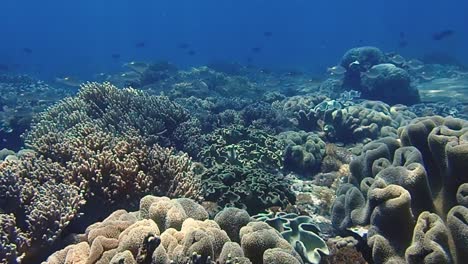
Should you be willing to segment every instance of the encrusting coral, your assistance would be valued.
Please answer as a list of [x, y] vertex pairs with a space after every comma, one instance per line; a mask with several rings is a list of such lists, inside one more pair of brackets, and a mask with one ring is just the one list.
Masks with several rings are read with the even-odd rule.
[[468, 211], [466, 202], [468, 146], [468, 122], [460, 119], [434, 116], [416, 119], [411, 123], [399, 129], [399, 140], [389, 138], [381, 141], [371, 143], [364, 147], [362, 155], [350, 163], [351, 172], [350, 183], [340, 187], [337, 192], [337, 198], [332, 208], [332, 222], [336, 228], [342, 231], [356, 225], [369, 226], [367, 237], [368, 243], [372, 250], [373, 260], [378, 263], [406, 262], [411, 263], [462, 263], [467, 256], [467, 228]]
[[[219, 214], [226, 214], [236, 219], [228, 219], [223, 216], [216, 217], [215, 221], [207, 219], [209, 214], [199, 205], [190, 199], [170, 199], [165, 197], [145, 196], [140, 203], [140, 210], [136, 212], [128, 212], [124, 210], [117, 210], [103, 221], [89, 226], [76, 244], [70, 245], [50, 256], [45, 263], [54, 264], [74, 262], [93, 263], [202, 263], [257, 263], [303, 263], [301, 259], [290, 244], [273, 228], [262, 222], [254, 222], [242, 220], [237, 222], [237, 217], [243, 218], [249, 214], [239, 209], [227, 209]], [[232, 235], [240, 239], [240, 243], [233, 242], [221, 226], [228, 227]], [[239, 224], [232, 225], [226, 222], [232, 220]]]

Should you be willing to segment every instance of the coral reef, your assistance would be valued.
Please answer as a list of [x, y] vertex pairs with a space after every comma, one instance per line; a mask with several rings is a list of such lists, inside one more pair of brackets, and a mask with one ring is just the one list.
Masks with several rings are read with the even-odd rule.
[[321, 163], [325, 153], [325, 142], [316, 134], [303, 131], [288, 131], [280, 134], [279, 137], [284, 143], [286, 147], [284, 151], [284, 169], [288, 171], [292, 171], [305, 176], [309, 176], [315, 174], [320, 168]]
[[379, 49], [375, 47], [369, 46], [359, 47], [353, 48], [349, 50], [344, 54], [340, 64], [345, 68], [348, 69], [352, 68], [352, 62], [358, 61], [360, 66], [367, 70], [371, 68], [372, 66], [386, 62], [386, 58], [384, 53]]
[[[374, 47], [360, 47], [349, 50], [338, 65], [328, 69], [329, 79], [323, 80], [309, 73], [293, 70], [279, 70], [219, 62], [203, 67], [180, 70], [168, 62], [133, 62], [125, 65], [134, 72], [114, 74], [101, 73], [96, 78], [115, 81], [117, 85], [131, 85], [137, 88], [119, 88], [109, 83], [85, 83], [76, 95], [49, 106], [72, 90], [60, 90], [24, 76], [0, 75], [0, 263], [37, 263], [49, 257], [46, 263], [181, 263], [185, 264], [244, 263], [462, 263], [468, 256], [468, 197], [468, 121], [452, 117], [466, 118], [467, 114], [461, 84], [466, 81], [467, 73], [456, 67], [425, 64], [417, 60], [406, 59], [395, 53], [385, 53]], [[416, 87], [420, 90], [421, 104], [406, 106], [420, 101]], [[24, 145], [18, 137], [24, 129]]]
[[352, 175], [349, 180], [352, 184], [343, 184], [337, 192], [337, 197], [332, 208], [332, 222], [336, 228], [343, 231], [352, 226], [370, 226], [367, 235], [368, 245], [372, 248], [372, 259], [378, 263], [406, 262], [411, 263], [444, 263], [461, 262], [466, 255], [466, 229], [467, 210], [464, 196], [467, 179], [465, 174], [468, 151], [466, 138], [468, 124], [465, 120], [435, 116], [416, 119], [406, 126], [399, 128], [399, 140], [390, 138], [364, 146], [362, 155], [350, 164]]
[[227, 163], [231, 165], [258, 167], [269, 169], [278, 170], [282, 168], [282, 159], [283, 144], [275, 137], [261, 130], [242, 126], [232, 126], [225, 128], [221, 128], [208, 135], [207, 145], [200, 154], [200, 160], [208, 167]]
[[358, 241], [352, 237], [341, 237], [337, 236], [339, 237], [332, 238], [327, 241], [327, 244], [330, 249], [330, 253], [329, 256], [324, 256], [323, 263], [338, 264], [354, 263], [359, 264], [365, 264], [368, 262], [364, 258], [362, 254], [357, 250], [356, 246]]
[[201, 175], [202, 191], [205, 199], [209, 201], [216, 202], [221, 206], [232, 206], [244, 209], [252, 213], [256, 213], [273, 206], [279, 206], [284, 207], [295, 201], [295, 197], [289, 187], [289, 180], [280, 174], [269, 172], [260, 168], [255, 167], [232, 165], [224, 165], [222, 166], [216, 166], [209, 168]]
[[265, 222], [280, 232], [283, 237], [292, 245], [299, 254], [304, 262], [305, 263], [320, 263], [321, 255], [328, 255], [329, 251], [325, 242], [319, 235], [320, 229], [313, 224], [312, 218], [305, 216], [299, 216], [295, 214], [277, 213], [271, 213], [267, 214], [259, 214], [252, 217], [256, 220]]
[[99, 129], [104, 130], [117, 135], [125, 133], [129, 130], [135, 130], [150, 143], [157, 143], [163, 146], [173, 146], [173, 132], [180, 124], [191, 120], [188, 112], [179, 105], [171, 101], [166, 97], [150, 96], [143, 92], [131, 88], [119, 89], [109, 83], [88, 83], [83, 85], [77, 96], [66, 99], [41, 114], [26, 137], [25, 143], [45, 155], [51, 155], [57, 147], [53, 144], [55, 135], [75, 130], [77, 126], [84, 124], [91, 124]]
[[27, 236], [31, 246], [26, 248], [25, 256], [33, 258], [37, 251], [55, 242], [65, 228], [81, 214], [94, 221], [115, 206], [129, 208], [135, 205], [141, 197], [147, 194], [154, 194], [172, 197], [189, 197], [200, 200], [201, 183], [199, 176], [195, 174], [192, 161], [186, 154], [178, 153], [173, 149], [162, 147], [154, 142], [170, 141], [170, 136], [166, 137], [159, 132], [161, 128], [168, 132], [177, 127], [179, 118], [187, 116], [182, 108], [163, 98], [150, 97], [131, 89], [120, 90], [108, 84], [93, 84], [86, 84], [77, 97], [67, 99], [43, 113], [26, 137], [26, 141], [37, 153], [23, 157], [14, 162], [2, 162], [0, 169], [0, 180], [4, 189], [0, 202], [2, 213], [13, 213], [16, 217], [16, 223]]
[[404, 104], [409, 105], [421, 102], [420, 101], [419, 94], [417, 89], [411, 86], [410, 76], [407, 71], [394, 65], [389, 63], [375, 65], [369, 69], [369, 73], [362, 74], [361, 79], [361, 91], [364, 98], [367, 98], [373, 100], [380, 100], [392, 105], [397, 104]]
[[[405, 104], [409, 105], [413, 104], [420, 103], [420, 99], [418, 90], [412, 83], [411, 77], [407, 69], [410, 68], [404, 58], [396, 54], [391, 54], [385, 55], [380, 49], [373, 47], [368, 46], [350, 49], [346, 52], [342, 59], [340, 64], [344, 71], [343, 76], [338, 75], [334, 78], [331, 78], [323, 83], [324, 87], [323, 90], [330, 86], [330, 92], [327, 93], [331, 96], [336, 96], [340, 91], [351, 90], [356, 90], [362, 93], [362, 98], [373, 100], [380, 100], [391, 105], [398, 104]], [[400, 60], [394, 58], [401, 58]]]
[[45, 110], [48, 107], [66, 96], [73, 94], [73, 90], [54, 87], [26, 75], [18, 75], [0, 74], [0, 142], [2, 142], [2, 147], [7, 147], [16, 151], [20, 149], [22, 142], [20, 135], [28, 129], [33, 118], [33, 115]]
[[68, 225], [70, 221], [79, 216], [80, 208], [84, 205], [85, 200], [79, 187], [61, 179], [61, 177], [71, 177], [71, 173], [59, 165], [30, 155], [19, 161], [6, 161], [0, 165], [0, 206], [2, 226], [2, 242], [1, 246], [6, 252], [2, 252], [1, 259], [9, 258], [14, 263], [13, 259], [34, 259], [40, 251], [50, 245], [60, 236], [63, 229]]
[[[146, 196], [141, 200], [139, 212], [128, 212], [124, 210], [115, 211], [103, 221], [89, 226], [84, 234], [80, 236], [80, 242], [66, 247], [50, 256], [45, 263], [64, 263], [81, 261], [89, 263], [216, 263], [267, 263], [302, 263], [301, 259], [288, 242], [282, 238], [279, 233], [268, 225], [263, 223], [232, 219], [238, 223], [234, 225], [228, 224], [230, 232], [237, 232], [236, 237], [240, 237], [240, 243], [232, 242], [227, 234], [219, 225], [227, 226], [225, 216], [216, 217], [218, 221], [207, 220], [208, 213], [193, 201], [188, 199], [171, 199], [164, 197]], [[224, 211], [220, 214], [227, 214], [233, 217], [244, 218], [245, 212], [237, 211], [237, 213]]]

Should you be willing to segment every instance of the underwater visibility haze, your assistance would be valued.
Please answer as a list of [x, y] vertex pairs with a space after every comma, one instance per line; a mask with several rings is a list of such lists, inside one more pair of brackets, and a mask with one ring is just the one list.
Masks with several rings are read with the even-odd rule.
[[0, 9], [0, 263], [95, 264], [288, 264], [403, 263], [414, 264], [465, 263], [468, 256], [468, 22], [466, 1], [377, 1], [365, 0], [353, 1], [179, 0], [23, 1], [3, 0]]

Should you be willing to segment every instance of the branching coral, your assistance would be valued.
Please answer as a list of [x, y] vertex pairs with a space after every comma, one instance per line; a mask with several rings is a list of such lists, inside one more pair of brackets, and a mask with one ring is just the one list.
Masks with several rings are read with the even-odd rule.
[[[2, 247], [16, 251], [15, 255], [30, 259], [36, 257], [40, 250], [51, 245], [69, 223], [73, 219], [79, 215], [79, 211], [85, 201], [79, 187], [71, 184], [59, 177], [70, 174], [61, 166], [33, 156], [29, 156], [19, 161], [3, 163], [0, 168], [0, 179], [3, 190], [0, 201], [1, 217], [8, 220], [8, 226], [2, 226], [2, 232], [9, 232], [8, 241], [2, 241]], [[14, 246], [8, 246], [13, 242]]]
[[172, 142], [174, 130], [182, 123], [189, 120], [189, 115], [181, 106], [171, 101], [167, 97], [150, 96], [140, 91], [130, 88], [120, 89], [108, 83], [86, 83], [81, 89], [77, 96], [66, 99], [41, 114], [31, 130], [26, 137], [26, 143], [37, 150], [42, 154], [47, 154], [46, 149], [53, 149], [48, 152], [53, 152], [55, 146], [48, 144], [47, 139], [58, 133], [73, 130], [75, 125], [93, 124], [98, 128], [114, 134], [124, 134], [130, 129], [135, 130], [148, 141], [152, 143], [158, 143], [164, 146], [169, 146]]
[[[120, 90], [109, 84], [86, 84], [77, 97], [66, 99], [40, 116], [38, 122], [27, 136], [27, 142], [38, 152], [37, 156], [28, 156], [14, 163], [1, 163], [0, 180], [5, 191], [0, 197], [0, 204], [3, 212], [16, 214], [18, 226], [28, 235], [32, 246], [28, 250], [27, 255], [33, 255], [38, 246], [46, 246], [53, 243], [70, 221], [75, 220], [80, 211], [86, 213], [88, 217], [99, 217], [106, 209], [101, 212], [92, 212], [95, 208], [108, 208], [117, 204], [124, 207], [132, 206], [145, 194], [156, 194], [174, 197], [185, 197], [200, 198], [201, 183], [199, 177], [194, 174], [191, 159], [185, 154], [177, 154], [173, 149], [161, 147], [153, 142], [170, 142], [174, 138], [172, 134], [187, 116], [182, 108], [163, 98], [149, 96], [132, 89]], [[89, 203], [82, 208], [84, 201]]]

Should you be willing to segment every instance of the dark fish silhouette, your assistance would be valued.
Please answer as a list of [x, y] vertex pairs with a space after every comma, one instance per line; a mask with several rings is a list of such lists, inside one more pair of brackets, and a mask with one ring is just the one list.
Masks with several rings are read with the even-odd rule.
[[270, 37], [274, 34], [272, 33], [273, 32], [267, 31], [262, 34], [266, 37]]
[[192, 50], [190, 50], [189, 52], [188, 50], [188, 55], [192, 56], [196, 55], [196, 51]]
[[146, 46], [145, 42], [139, 42], [134, 45], [138, 48], [144, 48]]
[[399, 38], [398, 45], [399, 48], [403, 48], [407, 46], [408, 46], [408, 42], [405, 37], [406, 36], [405, 32], [401, 31], [399, 34]]
[[408, 46], [408, 42], [405, 40], [400, 40], [398, 44], [398, 45], [400, 48], [404, 48], [404, 47]]
[[262, 49], [259, 47], [255, 47], [251, 49], [252, 51], [252, 52], [256, 53], [260, 53]]
[[32, 52], [32, 49], [28, 48], [23, 48], [23, 52], [25, 52], [27, 54], [32, 54], [33, 50]]
[[120, 59], [121, 57], [121, 55], [116, 53], [111, 55], [113, 59]]
[[437, 32], [432, 35], [432, 39], [437, 41], [442, 40], [448, 37], [453, 35], [455, 32], [452, 30], [442, 30], [444, 31]]
[[177, 47], [181, 49], [186, 49], [190, 47], [191, 46], [187, 43], [180, 43]]

